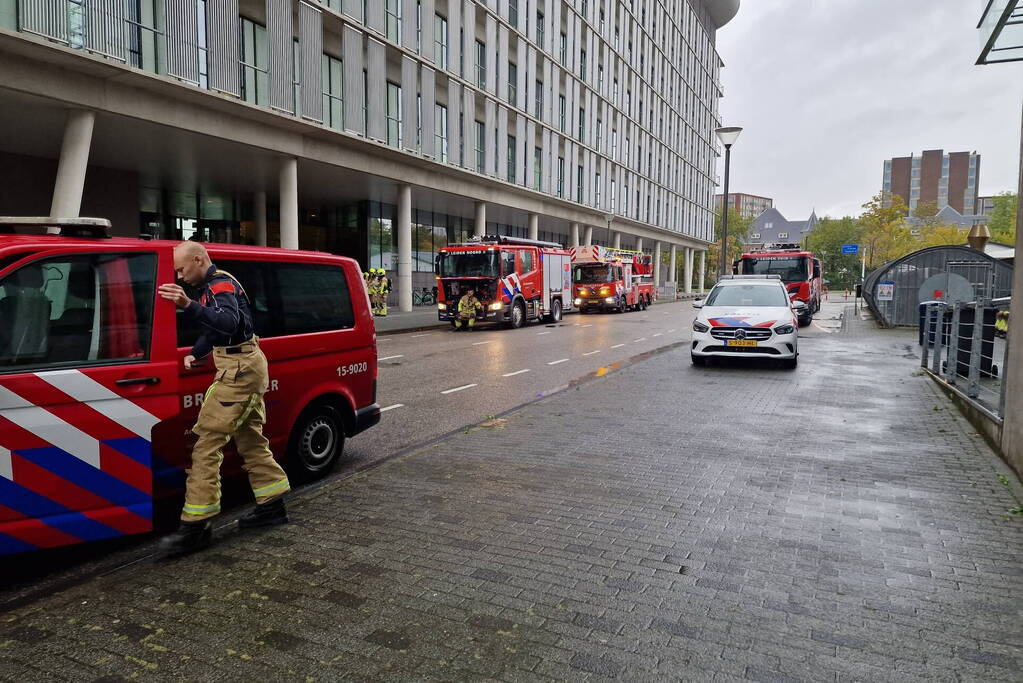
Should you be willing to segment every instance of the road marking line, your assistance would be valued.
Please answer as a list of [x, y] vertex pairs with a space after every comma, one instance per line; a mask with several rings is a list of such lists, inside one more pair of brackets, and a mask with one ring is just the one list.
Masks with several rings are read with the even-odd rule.
[[509, 377], [521, 374], [530, 372], [530, 369], [524, 369], [517, 371], [503, 374], [502, 377]]
[[600, 350], [596, 350], [582, 354], [584, 356], [588, 356], [600, 353]]
[[540, 336], [552, 333], [549, 331], [544, 331], [546, 332], [541, 332], [537, 333], [537, 336]]
[[399, 408], [404, 407], [404, 404], [395, 404], [381, 409], [380, 412], [382, 413], [390, 410]]
[[663, 315], [670, 315], [670, 312], [665, 312], [663, 313], [661, 314]]
[[646, 339], [646, 337], [643, 337], [635, 340], [634, 339], [632, 343], [636, 343], [647, 340]]
[[378, 362], [381, 361], [399, 358], [404, 357], [403, 355], [391, 355], [393, 356], [381, 357], [383, 358], [378, 358]]
[[616, 344], [609, 348], [614, 349], [619, 348], [624, 346], [626, 344]]
[[673, 328], [668, 330], [667, 329], [667, 333], [670, 333], [668, 334], [675, 332], [675, 329]]
[[449, 394], [470, 388], [478, 386], [478, 384], [474, 383], [473, 384], [469, 384], [447, 390], [440, 392], [442, 394]]
[[658, 337], [663, 335], [663, 333], [656, 333], [651, 336], [653, 337]]
[[410, 339], [411, 338], [417, 338], [422, 337], [429, 336], [433, 333], [427, 333], [425, 334], [411, 335]]
[[489, 344], [493, 342], [493, 340], [487, 340], [489, 341], [485, 341], [477, 342], [472, 344], [473, 346]]
[[584, 328], [588, 327], [592, 327], [594, 325], [590, 324], [587, 324], [580, 326]]
[[813, 325], [826, 333], [831, 334], [834, 330], [826, 328], [820, 325], [816, 322], [813, 322]]
[[561, 359], [546, 363], [549, 365], [554, 365], [569, 361], [570, 359], [566, 358], [565, 359]]

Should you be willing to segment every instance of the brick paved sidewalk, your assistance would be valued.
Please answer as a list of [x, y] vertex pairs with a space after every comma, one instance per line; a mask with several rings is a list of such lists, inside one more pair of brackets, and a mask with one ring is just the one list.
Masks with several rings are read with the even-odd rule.
[[692, 369], [685, 349], [670, 351], [521, 409], [488, 427], [479, 427], [293, 502], [295, 524], [270, 531], [229, 535], [206, 554], [169, 563], [136, 566], [52, 596], [0, 618], [0, 678], [20, 681], [138, 676], [150, 680], [604, 680], [1021, 680], [1023, 659], [1020, 602], [1023, 521], [1004, 514], [1020, 496], [1018, 481], [1003, 486], [996, 475], [1009, 472], [926, 378], [916, 375], [914, 333], [881, 331], [848, 319], [841, 332], [804, 339], [799, 370], [747, 367]]

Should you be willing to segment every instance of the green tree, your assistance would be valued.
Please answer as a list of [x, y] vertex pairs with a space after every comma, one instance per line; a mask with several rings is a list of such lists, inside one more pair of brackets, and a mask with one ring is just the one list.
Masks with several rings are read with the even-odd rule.
[[863, 205], [864, 210], [859, 219], [859, 224], [862, 229], [862, 244], [866, 248], [867, 270], [871, 270], [885, 263], [914, 251], [919, 246], [906, 223], [907, 207], [899, 195], [882, 192]]
[[994, 208], [988, 222], [988, 226], [991, 233], [991, 240], [997, 242], [1010, 245], [1015, 245], [1016, 234], [1017, 202], [1017, 194], [1010, 192], [1005, 192], [997, 195], [993, 198]]
[[847, 216], [839, 219], [823, 217], [806, 239], [806, 248], [821, 260], [824, 271], [824, 278], [830, 282], [829, 288], [836, 290], [850, 288], [859, 280], [861, 268], [859, 255], [842, 254], [842, 246], [846, 244], [860, 244], [863, 231], [856, 218]]

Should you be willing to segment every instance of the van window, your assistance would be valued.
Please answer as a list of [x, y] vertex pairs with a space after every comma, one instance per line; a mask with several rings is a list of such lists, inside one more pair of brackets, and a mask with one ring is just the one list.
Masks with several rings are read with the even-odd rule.
[[519, 251], [521, 260], [523, 274], [531, 272], [533, 269], [533, 252], [527, 249], [524, 249]]
[[339, 266], [298, 263], [273, 263], [268, 265], [274, 274], [281, 307], [280, 324], [274, 328], [284, 334], [298, 334], [350, 328], [355, 324], [350, 294], [344, 270]]
[[[275, 331], [267, 291], [267, 275], [261, 262], [224, 260], [215, 260], [214, 265], [232, 275], [241, 284], [250, 303], [255, 334], [261, 338], [280, 335], [280, 331]], [[192, 347], [203, 331], [201, 327], [184, 315], [180, 308], [177, 313], [177, 347]], [[185, 288], [190, 297], [198, 297], [200, 292], [197, 288]]]
[[0, 350], [0, 372], [32, 370], [81, 364], [137, 361], [149, 357], [155, 282], [156, 256], [152, 253], [67, 255], [39, 260], [25, 265], [0, 280]]

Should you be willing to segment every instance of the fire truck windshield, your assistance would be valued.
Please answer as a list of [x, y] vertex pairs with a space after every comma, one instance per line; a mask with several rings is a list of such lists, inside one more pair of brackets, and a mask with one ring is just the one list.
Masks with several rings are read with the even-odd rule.
[[809, 279], [808, 261], [807, 257], [744, 257], [742, 261], [742, 274], [778, 274], [785, 283], [801, 282]]
[[498, 274], [497, 251], [470, 251], [468, 252], [441, 252], [438, 264], [438, 274], [442, 277], [483, 277], [496, 278]]
[[602, 283], [615, 281], [615, 269], [609, 265], [589, 265], [587, 266], [576, 266], [573, 271], [573, 283]]

